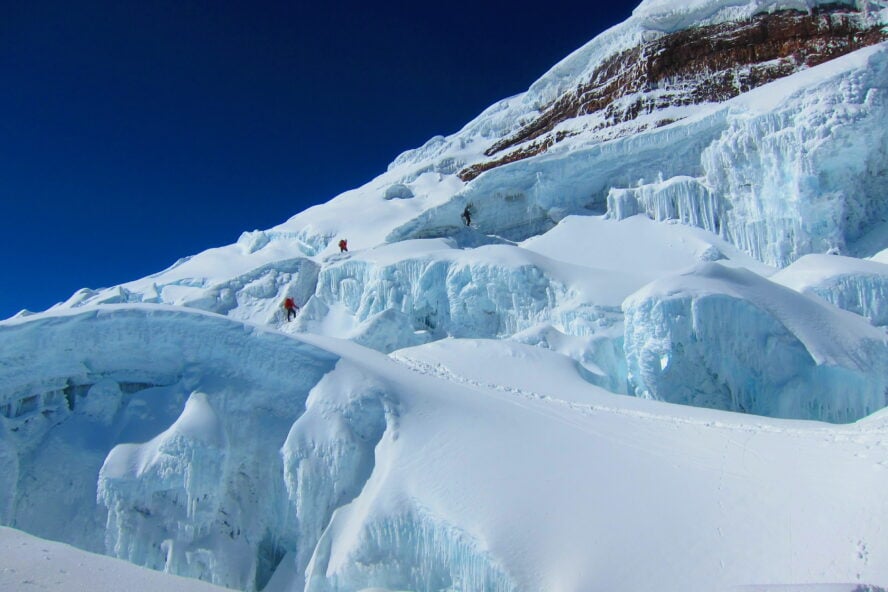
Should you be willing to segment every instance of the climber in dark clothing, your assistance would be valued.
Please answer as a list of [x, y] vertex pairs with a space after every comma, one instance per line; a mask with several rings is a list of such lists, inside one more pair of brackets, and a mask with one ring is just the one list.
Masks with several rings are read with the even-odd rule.
[[297, 314], [298, 306], [296, 306], [295, 302], [292, 297], [287, 297], [284, 302], [283, 306], [287, 311], [287, 321], [289, 322], [291, 319], [291, 314], [294, 318]]
[[348, 251], [347, 244], [347, 240], [345, 239], [341, 239], [338, 244], [341, 254], [342, 252], [346, 252]]
[[466, 206], [461, 216], [462, 217], [464, 221], [466, 226], [470, 226], [471, 224], [471, 214], [469, 206]]

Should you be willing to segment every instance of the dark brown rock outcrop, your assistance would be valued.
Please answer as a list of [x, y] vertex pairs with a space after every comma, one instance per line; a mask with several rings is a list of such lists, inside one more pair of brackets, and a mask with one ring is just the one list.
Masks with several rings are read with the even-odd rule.
[[[607, 58], [594, 72], [587, 82], [542, 109], [538, 117], [512, 135], [500, 140], [484, 153], [489, 157], [499, 156], [463, 169], [458, 175], [466, 182], [486, 170], [544, 152], [570, 133], [552, 133], [555, 127], [568, 119], [600, 112], [603, 121], [595, 130], [603, 130], [635, 119], [643, 113], [652, 113], [670, 106], [724, 101], [759, 86], [888, 38], [880, 26], [864, 26], [858, 11], [846, 5], [826, 5], [807, 13], [789, 10], [755, 16], [749, 20], [697, 27], [670, 34]], [[664, 117], [655, 124], [664, 125], [673, 121]], [[643, 125], [623, 132], [639, 131]]]

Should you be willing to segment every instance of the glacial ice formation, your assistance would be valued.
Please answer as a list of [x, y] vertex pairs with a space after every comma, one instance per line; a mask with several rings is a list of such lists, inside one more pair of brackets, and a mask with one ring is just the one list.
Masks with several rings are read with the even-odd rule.
[[719, 105], [703, 105], [690, 117], [678, 123], [603, 142], [578, 136], [556, 145], [538, 157], [500, 166], [482, 174], [444, 203], [393, 229], [387, 241], [451, 235], [457, 228], [460, 213], [467, 204], [476, 208], [472, 223], [481, 232], [517, 241], [544, 232], [568, 214], [590, 214], [605, 208], [616, 220], [643, 212], [657, 220], [677, 220], [709, 230], [768, 264], [784, 266], [805, 254], [833, 250], [859, 255], [859, 242], [888, 212], [882, 194], [888, 138], [884, 81], [888, 76], [885, 44], [854, 53], [762, 87]]
[[[0, 408], [4, 413], [0, 461], [13, 470], [17, 464], [19, 478], [1, 482], [6, 524], [88, 549], [101, 550], [133, 562], [247, 590], [264, 583], [293, 540], [281, 518], [287, 505], [279, 451], [293, 422], [302, 414], [307, 393], [335, 364], [336, 356], [285, 336], [252, 328], [220, 316], [141, 304], [138, 308], [109, 306], [5, 323], [0, 329], [0, 359], [16, 362], [0, 366]], [[11, 449], [18, 458], [9, 462]]]
[[[657, 220], [677, 220], [703, 228], [719, 235], [764, 262], [782, 267], [806, 254], [832, 250], [858, 255], [857, 243], [888, 211], [883, 195], [883, 181], [888, 175], [884, 155], [888, 150], [888, 135], [882, 122], [888, 119], [884, 82], [888, 77], [885, 49], [880, 46], [823, 65], [822, 70], [833, 73], [826, 79], [797, 91], [778, 107], [767, 106], [789, 81], [779, 81], [748, 93], [722, 106], [727, 115], [723, 132], [701, 152], [697, 172], [688, 167], [686, 176], [668, 176], [630, 188], [612, 188], [608, 197], [608, 212], [617, 219], [643, 212]], [[862, 59], [867, 67], [841, 71], [841, 64], [858, 64]], [[812, 73], [802, 72], [798, 80]]]
[[283, 476], [293, 517], [297, 524], [297, 549], [287, 560], [293, 562], [296, 574], [303, 574], [335, 510], [356, 498], [374, 469], [374, 450], [388, 426], [396, 430], [397, 410], [386, 388], [378, 381], [341, 361], [335, 372], [324, 377], [311, 393], [306, 404], [306, 411], [293, 425], [283, 446]]
[[[195, 391], [190, 395], [180, 416], [166, 431], [144, 445], [124, 444], [116, 446], [107, 456], [99, 474], [98, 499], [109, 511], [106, 533], [107, 550], [113, 555], [137, 564], [225, 584], [243, 586], [251, 581], [256, 566], [249, 561], [232, 561], [239, 555], [247, 555], [251, 550], [245, 540], [235, 540], [241, 534], [235, 530], [229, 533], [232, 543], [219, 538], [214, 523], [220, 515], [228, 515], [223, 506], [224, 491], [217, 486], [228, 479], [228, 445], [225, 427], [204, 392]], [[197, 539], [206, 539], [202, 546], [195, 549], [192, 544]]]
[[[886, 511], [877, 494], [849, 496], [850, 489], [834, 487], [835, 480], [861, 484], [855, 493], [883, 491], [886, 473], [875, 469], [886, 441], [883, 416], [844, 426], [791, 422], [686, 407], [680, 414], [664, 403], [611, 394], [588, 383], [585, 370], [560, 352], [578, 345], [568, 336], [538, 331], [552, 351], [505, 340], [447, 339], [385, 356], [349, 342], [304, 334], [295, 338], [210, 314], [153, 305], [105, 306], [97, 310], [58, 311], [0, 324], [0, 359], [17, 361], [0, 367], [6, 431], [0, 433], [0, 449], [18, 456], [29, 475], [3, 490], [14, 497], [14, 525], [31, 531], [36, 514], [46, 515], [52, 539], [108, 542], [108, 552], [150, 566], [243, 589], [337, 591], [367, 589], [593, 589], [618, 582], [631, 589], [683, 589], [772, 580], [792, 565], [798, 578], [878, 579], [884, 572], [886, 549], [877, 533]], [[803, 320], [797, 310], [809, 299], [740, 270], [723, 269], [701, 279], [707, 288], [728, 285], [752, 298], [757, 290], [786, 292], [782, 321]], [[849, 326], [847, 334], [795, 333], [821, 359], [842, 362], [855, 343], [861, 353], [870, 337]], [[828, 507], [820, 522], [773, 520], [790, 509], [807, 516]], [[813, 544], [811, 557], [798, 558], [789, 532]], [[865, 549], [868, 558], [827, 562], [850, 549]], [[855, 315], [832, 310], [836, 322]]]
[[0, 486], [0, 524], [11, 524], [14, 514], [15, 490], [12, 485], [18, 481], [19, 473], [19, 460], [16, 448], [13, 444], [5, 422], [0, 421], [0, 472], [5, 476], [6, 486]]
[[872, 324], [882, 327], [888, 326], [888, 264], [834, 255], [807, 255], [771, 277], [772, 280], [803, 293], [816, 294], [840, 308], [868, 318]]
[[[47, 313], [0, 322], [0, 476], [0, 522], [149, 566], [246, 590], [340, 592], [364, 589], [473, 590], [704, 589], [759, 581], [888, 578], [884, 458], [888, 396], [886, 180], [888, 44], [883, 43], [780, 80], [724, 103], [676, 106], [674, 124], [648, 117], [637, 134], [595, 135], [593, 117], [563, 123], [564, 140], [537, 156], [498, 166], [464, 182], [457, 173], [577, 84], [610, 53], [699, 20], [715, 22], [756, 11], [820, 6], [822, 1], [646, 0], [627, 24], [613, 28], [557, 65], [523, 94], [498, 102], [459, 132], [403, 154], [378, 178], [271, 229], [246, 232], [234, 244], [180, 260], [163, 272], [113, 288], [82, 291]], [[885, 1], [855, 3], [869, 20], [886, 20]], [[280, 302], [293, 296], [302, 309], [292, 324], [281, 317]], [[471, 228], [459, 220], [466, 205], [474, 210]], [[349, 238], [351, 253], [337, 253], [337, 239]]]
[[625, 301], [625, 346], [630, 380], [638, 395], [666, 401], [769, 416], [839, 422], [853, 422], [886, 406], [888, 391], [888, 338], [859, 316], [836, 309], [821, 300], [800, 295], [745, 270], [709, 263], [677, 276], [653, 282]]
[[356, 518], [347, 515], [337, 516], [320, 542], [307, 574], [306, 592], [348, 592], [365, 586], [385, 590], [481, 590], [493, 592], [515, 592], [519, 589], [473, 541], [458, 529], [420, 511], [414, 511], [364, 521], [354, 547], [348, 555], [336, 557], [333, 548], [333, 539], [348, 538], [340, 531]]
[[[613, 301], [596, 298], [590, 294], [602, 295], [602, 288], [594, 286], [596, 277], [512, 246], [485, 246], [466, 252], [454, 249], [451, 243], [438, 239], [429, 241], [409, 241], [337, 262], [322, 268], [314, 298], [324, 303], [322, 310], [310, 304], [300, 317], [297, 328], [319, 332], [318, 325], [328, 319], [330, 307], [337, 307], [356, 324], [374, 321], [378, 335], [403, 333], [405, 327], [439, 338], [445, 336], [470, 337], [505, 337], [543, 322], [552, 324], [574, 335], [590, 335], [619, 321], [619, 298]], [[426, 339], [405, 335], [383, 351], [420, 343]]]
[[[486, 117], [498, 117], [514, 107], [512, 98], [449, 139], [438, 138], [416, 152], [400, 156], [388, 171], [363, 187], [300, 214], [276, 228], [244, 234], [236, 244], [198, 254], [148, 278], [108, 290], [80, 292], [65, 307], [114, 302], [155, 302], [195, 307], [253, 322], [277, 324], [281, 320], [280, 303], [288, 294], [309, 311], [300, 327], [317, 327], [325, 314], [337, 315], [341, 303], [363, 328], [349, 327], [349, 336], [383, 351], [416, 344], [443, 334], [439, 326], [454, 328], [453, 335], [466, 335], [457, 311], [436, 312], [436, 304], [419, 294], [400, 294], [383, 276], [375, 287], [354, 282], [373, 277], [361, 271], [354, 256], [413, 238], [448, 237], [450, 250], [508, 244], [554, 230], [572, 215], [604, 214], [617, 221], [642, 213], [658, 221], [680, 222], [707, 230], [770, 265], [784, 266], [809, 253], [835, 252], [868, 257], [888, 246], [880, 225], [888, 216], [888, 202], [882, 199], [888, 143], [884, 95], [888, 49], [881, 43], [767, 85], [719, 105], [699, 105], [682, 121], [604, 142], [579, 136], [568, 138], [539, 156], [496, 167], [465, 184], [443, 164], [425, 171], [429, 163], [475, 155], [484, 147], [472, 141]], [[408, 278], [424, 266], [426, 274], [451, 274], [452, 281], [488, 266], [491, 281], [502, 274], [480, 260], [484, 251], [477, 249], [479, 258], [458, 274], [453, 264], [406, 262], [380, 270]], [[483, 337], [525, 330], [536, 313], [517, 310], [493, 323], [485, 317], [478, 331]], [[338, 258], [334, 238], [352, 236], [352, 258]], [[463, 227], [459, 214], [470, 203], [474, 209], [472, 229]], [[361, 303], [351, 301], [366, 288], [372, 290]], [[429, 314], [407, 309], [412, 301]], [[343, 273], [343, 286], [330, 284]], [[715, 249], [708, 256], [720, 259]]]

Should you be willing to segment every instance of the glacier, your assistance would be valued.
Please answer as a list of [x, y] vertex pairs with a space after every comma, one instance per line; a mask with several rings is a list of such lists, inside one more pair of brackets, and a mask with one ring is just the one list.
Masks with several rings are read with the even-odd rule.
[[700, 152], [697, 168], [687, 167], [685, 176], [665, 174], [634, 187], [613, 187], [608, 195], [608, 214], [618, 219], [644, 212], [656, 220], [676, 220], [712, 231], [760, 260], [783, 268], [805, 254], [833, 252], [858, 256], [875, 254], [860, 251], [857, 244], [886, 216], [883, 186], [885, 159], [888, 139], [881, 132], [885, 118], [885, 55], [878, 49], [841, 58], [827, 64], [831, 69], [846, 61], [868, 60], [868, 67], [849, 71], [781, 99], [787, 102], [773, 109], [762, 110], [757, 101], [761, 99], [780, 104], [773, 95], [780, 94], [780, 81], [750, 92], [723, 107], [726, 111], [721, 133]]
[[[835, 488], [835, 480], [856, 484], [854, 492], [879, 492], [888, 484], [883, 455], [887, 431], [884, 412], [845, 426], [774, 419], [671, 404], [613, 394], [588, 382], [581, 367], [557, 351], [505, 340], [445, 339], [386, 356], [349, 341], [308, 334], [296, 338], [208, 313], [141, 304], [45, 315], [3, 323], [1, 344], [18, 347], [33, 338], [15, 366], [3, 365], [1, 385], [43, 373], [46, 362], [65, 380], [103, 375], [101, 387], [75, 396], [74, 409], [34, 408], [11, 423], [31, 428], [4, 433], [3, 447], [44, 448], [47, 457], [9, 491], [25, 520], [37, 512], [62, 513], [51, 500], [74, 493], [69, 480], [92, 480], [91, 495], [79, 498], [80, 510], [103, 516], [85, 527], [59, 518], [52, 539], [104, 538], [108, 553], [164, 570], [244, 589], [288, 590], [587, 589], [604, 584], [639, 589], [680, 589], [779, 580], [792, 563], [798, 581], [885, 579], [888, 548], [878, 534], [887, 517], [879, 496], [860, 495], [850, 507], [847, 488]], [[150, 379], [118, 337], [140, 331], [167, 355], [164, 375], [152, 373], [154, 383], [170, 382], [174, 389], [121, 387]], [[84, 477], [74, 459], [86, 435], [102, 436], [101, 459]], [[139, 437], [126, 422], [164, 407], [145, 403], [164, 396], [177, 401]], [[114, 412], [89, 398], [127, 391]], [[73, 356], [41, 348], [46, 341], [79, 346]], [[67, 429], [50, 428], [52, 445], [43, 431], [58, 413]], [[632, 555], [647, 567], [641, 571], [619, 558]], [[774, 514], [793, 508], [787, 521], [773, 521]], [[854, 554], [855, 561], [834, 562], [834, 557]], [[14, 515], [12, 525], [30, 527]], [[794, 541], [806, 540], [804, 554]]]
[[[272, 569], [280, 540], [286, 540], [286, 532], [277, 533], [278, 518], [287, 499], [284, 483], [271, 475], [282, 472], [279, 450], [293, 421], [301, 414], [309, 391], [336, 362], [332, 355], [280, 335], [259, 331], [221, 316], [156, 305], [135, 309], [117, 305], [1, 327], [2, 360], [16, 360], [0, 367], [5, 429], [2, 449], [17, 451], [18, 479], [4, 480], [2, 497], [13, 509], [4, 522], [30, 532], [130, 560], [139, 564], [205, 579], [230, 587], [251, 588], [265, 577], [258, 563], [264, 560], [266, 572]], [[69, 344], [61, 349], [47, 347], [48, 339]]]
[[[609, 126], [604, 113], [581, 113], [551, 127], [552, 143], [520, 134], [553, 104], [579, 90], [609, 59], [693, 25], [723, 25], [764, 14], [838, 12], [825, 18], [879, 28], [888, 22], [888, 3], [878, 1], [644, 0], [629, 20], [601, 34], [546, 72], [528, 91], [494, 104], [457, 132], [401, 154], [375, 179], [269, 229], [244, 232], [235, 243], [186, 257], [158, 273], [111, 288], [83, 289], [50, 310], [0, 321], [0, 491], [0, 524], [141, 565], [235, 589], [292, 592], [428, 590], [848, 590], [888, 581], [888, 546], [885, 542], [888, 427], [888, 232], [887, 42], [879, 42], [718, 102], [684, 100]], [[670, 99], [673, 91], [661, 85], [620, 96], [618, 108]], [[517, 137], [514, 160], [498, 158], [497, 145]], [[290, 296], [301, 308], [291, 323], [279, 305]], [[473, 212], [470, 228], [459, 217], [466, 206]]]

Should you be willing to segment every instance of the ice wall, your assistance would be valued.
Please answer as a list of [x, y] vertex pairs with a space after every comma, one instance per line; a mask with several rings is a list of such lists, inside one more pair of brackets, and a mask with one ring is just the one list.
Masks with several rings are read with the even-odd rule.
[[0, 501], [12, 499], [12, 511], [3, 522], [49, 538], [108, 553], [145, 565], [244, 590], [263, 585], [286, 552], [296, 547], [294, 527], [286, 520], [287, 495], [279, 452], [294, 421], [303, 413], [307, 393], [335, 365], [336, 356], [286, 336], [250, 327], [217, 315], [150, 305], [139, 305], [39, 316], [0, 325], [0, 359], [17, 362], [0, 365], [0, 399], [6, 431], [0, 431], [0, 459], [10, 471], [19, 465], [18, 481], [4, 481]]
[[[250, 583], [256, 571], [255, 552], [248, 543], [247, 536], [241, 539], [237, 519], [228, 534], [228, 542], [220, 534], [214, 523], [219, 515], [228, 515], [224, 505], [225, 484], [230, 478], [229, 456], [230, 452], [226, 427], [214, 409], [206, 393], [195, 391], [189, 397], [182, 413], [171, 427], [144, 445], [124, 444], [116, 446], [108, 455], [99, 474], [98, 500], [109, 509], [106, 536], [108, 553], [139, 565], [232, 585]], [[203, 539], [198, 548], [193, 544], [196, 539]]]
[[885, 407], [888, 388], [888, 341], [882, 332], [870, 326], [864, 319], [837, 309], [820, 300], [805, 297], [744, 270], [732, 270], [717, 264], [704, 264], [688, 273], [655, 282], [624, 302], [626, 330], [625, 344], [630, 380], [637, 395], [665, 401], [784, 418], [813, 419], [840, 423], [854, 421]]
[[298, 541], [296, 550], [288, 560], [295, 574], [304, 574], [317, 544], [336, 509], [352, 501], [360, 492], [375, 466], [374, 450], [387, 428], [396, 429], [397, 406], [386, 387], [373, 377], [346, 363], [340, 363], [335, 372], [326, 376], [309, 395], [306, 412], [292, 427], [281, 451], [291, 519], [295, 521]]
[[0, 420], [0, 474], [5, 475], [0, 487], [0, 524], [11, 524], [13, 519], [16, 485], [19, 474], [19, 466], [18, 455], [4, 421]]
[[[0, 325], [0, 359], [18, 362], [0, 366], [0, 397], [5, 415], [0, 420], [0, 466], [6, 476], [0, 496], [3, 523], [122, 558], [133, 563], [238, 589], [302, 590], [306, 568], [324, 554], [324, 537], [336, 512], [357, 498], [377, 466], [376, 447], [385, 435], [396, 439], [401, 411], [397, 389], [373, 371], [283, 335], [246, 326], [220, 316], [153, 305], [105, 306], [100, 309], [45, 315]], [[379, 556], [370, 572], [341, 573], [324, 583], [315, 569], [312, 588], [349, 590], [384, 581], [419, 589], [426, 584], [490, 583], [503, 581], [469, 536], [442, 523], [410, 514], [389, 519], [386, 515], [369, 525], [360, 553]], [[378, 356], [381, 364], [395, 365], [379, 353], [365, 351], [364, 357]], [[16, 480], [20, 464], [28, 470]]]
[[872, 55], [866, 68], [856, 69], [800, 93], [783, 106], [762, 114], [738, 114], [732, 117], [728, 129], [702, 154], [706, 183], [714, 192], [730, 202], [731, 209], [718, 230], [735, 244], [765, 262], [785, 266], [805, 254], [835, 251], [857, 255], [855, 244], [874, 223], [884, 218], [888, 208], [884, 199], [884, 182], [888, 174], [888, 103], [885, 96], [885, 82], [888, 78], [886, 54], [883, 50]]
[[[370, 259], [353, 258], [322, 269], [314, 298], [324, 303], [309, 304], [299, 319], [299, 329], [315, 331], [324, 330], [319, 325], [332, 307], [341, 307], [354, 324], [371, 322], [377, 335], [397, 336], [406, 325], [412, 330], [385, 348], [389, 351], [446, 336], [465, 337], [505, 337], [541, 323], [551, 324], [570, 334], [588, 336], [619, 321], [618, 302], [602, 301], [584, 293], [570, 278], [559, 277], [559, 271], [572, 266], [553, 264], [548, 269], [545, 257], [527, 253], [513, 247], [484, 247], [468, 252], [440, 250], [429, 256], [417, 243], [418, 254], [411, 257], [409, 245], [394, 258]], [[429, 334], [425, 338], [416, 336], [416, 332]]]
[[673, 220], [705, 229], [720, 235], [722, 220], [727, 218], [730, 204], [707, 187], [703, 178], [677, 176], [664, 181], [646, 184], [633, 188], [610, 188], [607, 199], [607, 210], [610, 218], [620, 220], [644, 213], [658, 222]]
[[874, 261], [869, 261], [835, 255], [808, 255], [800, 259], [770, 279], [798, 291], [817, 295], [838, 307], [868, 318], [872, 324], [883, 327], [888, 326], [888, 265]]
[[510, 579], [477, 545], [469, 536], [439, 518], [427, 515], [419, 510], [372, 517], [360, 525], [360, 530], [347, 555], [336, 557], [331, 539], [345, 535], [338, 526], [347, 519], [338, 515], [321, 541], [307, 573], [306, 592], [347, 592], [367, 588], [387, 590], [480, 590], [495, 592], [513, 592], [519, 589]]
[[579, 139], [554, 146], [545, 154], [494, 168], [480, 175], [442, 205], [430, 208], [415, 218], [393, 230], [386, 239], [391, 242], [412, 238], [448, 236], [460, 227], [460, 213], [467, 204], [473, 208], [472, 224], [475, 231], [484, 235], [494, 235], [517, 241], [542, 233], [568, 215], [601, 213], [605, 211], [608, 193], [612, 187], [631, 187], [640, 183], [680, 176], [697, 176], [703, 173], [699, 155], [724, 131], [726, 113], [717, 112], [677, 125], [658, 128], [606, 142]]
[[[614, 178], [608, 196], [608, 214], [618, 220], [642, 212], [657, 220], [677, 220], [714, 232], [764, 262], [783, 267], [807, 253], [838, 252], [868, 256], [885, 245], [860, 242], [888, 212], [883, 189], [888, 172], [888, 104], [885, 99], [888, 59], [883, 43], [761, 88], [726, 103], [718, 112], [726, 116], [718, 135], [699, 152], [696, 166], [685, 166], [683, 174], [638, 175], [643, 181], [627, 187]], [[678, 144], [662, 145], [662, 150], [674, 150]], [[714, 115], [704, 118], [717, 124], [719, 120]], [[642, 134], [655, 142], [657, 134]]]

